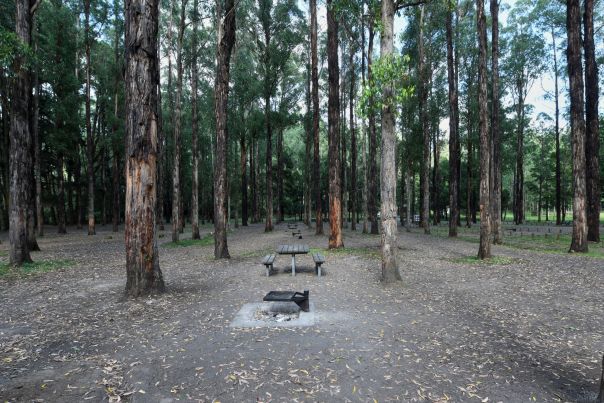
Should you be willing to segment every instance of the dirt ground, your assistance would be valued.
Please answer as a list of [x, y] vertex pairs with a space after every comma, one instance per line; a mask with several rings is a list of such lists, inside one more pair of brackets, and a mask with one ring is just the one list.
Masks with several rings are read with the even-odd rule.
[[[267, 278], [260, 259], [279, 244], [295, 241], [283, 223], [268, 235], [261, 224], [233, 230], [228, 239], [232, 260], [214, 261], [213, 246], [168, 248], [169, 231], [160, 240], [160, 263], [169, 291], [163, 295], [131, 301], [123, 298], [125, 279], [123, 232], [112, 234], [109, 227], [100, 229], [95, 237], [69, 227], [69, 235], [59, 236], [51, 226], [39, 241], [42, 251], [33, 253], [34, 260], [70, 259], [75, 265], [65, 269], [18, 278], [0, 277], [0, 400], [70, 402], [120, 400], [136, 402], [208, 401], [234, 402], [361, 401], [474, 401], [478, 402], [593, 401], [598, 387], [604, 343], [603, 260], [572, 255], [548, 254], [494, 246], [501, 264], [483, 265], [470, 261], [478, 246], [468, 242], [399, 231], [399, 262], [404, 281], [388, 288], [380, 284], [379, 237], [344, 231], [345, 252], [326, 253], [325, 275], [317, 279], [310, 255], [297, 258], [297, 277], [289, 275], [290, 258], [278, 255], [274, 266], [279, 272]], [[318, 321], [312, 327], [235, 329], [228, 326], [243, 304], [260, 301], [269, 290], [310, 290]], [[302, 224], [303, 241], [312, 248], [326, 248], [327, 236], [316, 236]], [[7, 233], [2, 233], [0, 250], [7, 251]], [[212, 229], [206, 225], [202, 230], [205, 235]]]

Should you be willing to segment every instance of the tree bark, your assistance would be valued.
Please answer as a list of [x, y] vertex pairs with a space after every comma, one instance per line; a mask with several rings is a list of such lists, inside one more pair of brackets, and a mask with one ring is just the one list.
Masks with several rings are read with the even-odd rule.
[[[369, 145], [368, 156], [369, 161], [368, 184], [368, 216], [371, 226], [371, 234], [378, 234], [377, 202], [376, 198], [378, 189], [377, 174], [377, 136], [374, 113], [370, 110], [368, 116]], [[367, 55], [367, 79], [371, 85], [372, 79], [373, 43], [375, 34], [373, 18], [370, 15], [368, 28], [369, 33]], [[373, 96], [370, 96], [369, 103], [370, 105], [374, 104]]]
[[[362, 205], [363, 226], [361, 232], [365, 234], [369, 232], [368, 209], [368, 194], [369, 190], [368, 175], [367, 140], [367, 127], [363, 118], [361, 123], [362, 133], [362, 149], [363, 171]], [[361, 65], [362, 85], [364, 89], [366, 85], [366, 72], [365, 74], [366, 67], [365, 60], [366, 62], [365, 29], [365, 19], [364, 15], [365, 11], [365, 7], [363, 3], [361, 19], [362, 23], [361, 36], [362, 40], [361, 59]]]
[[179, 236], [181, 228], [181, 194], [180, 178], [181, 176], [180, 168], [181, 152], [181, 129], [182, 119], [181, 106], [183, 75], [183, 66], [182, 55], [185, 24], [185, 12], [187, 0], [182, 0], [180, 10], [180, 19], [177, 40], [177, 59], [176, 57], [177, 71], [176, 96], [174, 114], [174, 157], [172, 177], [173, 182], [172, 195], [173, 193], [172, 208], [172, 242], [179, 242]]
[[492, 84], [491, 141], [492, 146], [491, 153], [492, 160], [491, 163], [492, 180], [491, 187], [491, 213], [493, 240], [495, 244], [503, 244], [503, 229], [501, 219], [501, 189], [502, 185], [501, 156], [500, 111], [499, 80], [499, 25], [498, 21], [499, 7], [499, 0], [490, 0], [490, 7], [492, 23], [492, 28], [491, 32], [492, 40], [492, 50], [491, 54], [492, 60]]
[[240, 141], [240, 158], [241, 180], [241, 198], [242, 222], [242, 226], [248, 226], [248, 188], [247, 165], [247, 146], [246, 141], [245, 130], [242, 130]]
[[277, 138], [277, 196], [278, 200], [277, 213], [277, 223], [283, 222], [284, 218], [283, 179], [284, 172], [283, 149], [283, 128], [279, 127]]
[[328, 128], [329, 150], [329, 220], [330, 224], [329, 249], [339, 248], [343, 247], [341, 227], [342, 222], [341, 209], [341, 201], [340, 154], [339, 150], [340, 140], [340, 129], [339, 74], [338, 49], [338, 22], [334, 13], [332, 0], [327, 0], [326, 4], [327, 10], [327, 40], [328, 76], [329, 91], [328, 92]]
[[479, 51], [479, 83], [478, 94], [479, 116], [480, 158], [480, 242], [478, 254], [478, 259], [486, 259], [491, 257], [491, 252], [490, 248], [491, 242], [491, 222], [490, 213], [491, 209], [490, 198], [490, 143], [488, 125], [487, 96], [487, 46], [486, 19], [484, 11], [484, 0], [477, 0], [477, 20]]
[[199, 21], [198, 0], [194, 0], [193, 5], [193, 14], [192, 43], [191, 50], [192, 54], [191, 65], [191, 83], [192, 105], [192, 159], [191, 212], [191, 217], [192, 239], [200, 239], [199, 224], [199, 165], [198, 124], [198, 104], [197, 100], [198, 90], [198, 77], [197, 52], [198, 50], [197, 35]]
[[560, 114], [559, 103], [559, 86], [558, 81], [559, 75], [557, 53], [557, 47], [554, 28], [552, 27], [551, 31], [553, 51], [554, 61], [554, 80], [555, 90], [554, 94], [555, 104], [555, 154], [556, 162], [555, 167], [556, 189], [556, 225], [562, 225], [561, 210], [562, 203], [561, 200], [562, 195], [561, 178], [561, 163], [560, 140], [560, 129], [559, 118]]
[[419, 112], [422, 130], [423, 148], [422, 146], [423, 154], [421, 168], [421, 176], [420, 181], [422, 197], [422, 203], [421, 226], [426, 234], [430, 233], [430, 173], [430, 136], [428, 116], [428, 107], [427, 103], [428, 97], [425, 68], [425, 54], [423, 33], [424, 15], [424, 6], [420, 6], [420, 12], [418, 46], [419, 60], [418, 72], [419, 94]]
[[[30, 171], [32, 167], [31, 152], [32, 139], [29, 124], [29, 109], [31, 92], [30, 87], [30, 74], [25, 56], [19, 53], [15, 57], [13, 61], [13, 80], [10, 93], [11, 105], [9, 173], [10, 181], [9, 223], [10, 259], [10, 265], [18, 266], [31, 261], [27, 235], [27, 219], [28, 205], [30, 198]], [[31, 27], [30, 0], [15, 0], [15, 34], [24, 45], [29, 46], [31, 41]]]
[[349, 51], [350, 51], [349, 59], [350, 73], [349, 109], [350, 132], [351, 140], [351, 162], [350, 185], [350, 208], [352, 213], [351, 222], [351, 230], [356, 231], [356, 225], [358, 217], [357, 206], [357, 144], [354, 111], [355, 82], [354, 59], [355, 48], [351, 43]]
[[599, 101], [599, 92], [598, 69], [595, 52], [593, 12], [594, 6], [594, 0], [584, 0], [584, 35], [583, 40], [585, 63], [585, 71], [586, 141], [585, 147], [586, 159], [586, 185], [588, 241], [599, 242], [600, 238], [599, 228], [600, 222], [600, 204], [601, 200], [600, 181], [600, 169], [599, 158], [600, 140], [598, 107]]
[[[305, 124], [306, 137], [305, 146], [305, 183], [306, 185], [304, 189], [304, 223], [309, 227], [311, 226], [312, 204], [312, 195], [311, 191], [312, 187], [312, 162], [311, 158], [312, 136], [312, 125], [311, 121], [312, 117], [311, 100], [311, 70], [310, 61], [306, 65], [306, 75], [305, 98], [306, 113], [304, 122]], [[310, 47], [308, 51], [310, 57]]]
[[[166, 147], [165, 134], [165, 128], [162, 110], [161, 76], [161, 51], [160, 40], [158, 36], [157, 53], [157, 93], [157, 112], [158, 120], [157, 124], [158, 128], [158, 154], [157, 169], [158, 173], [157, 190], [157, 196], [158, 200], [157, 205], [157, 223], [159, 230], [165, 230], [165, 191], [164, 170], [166, 165], [165, 151]], [[171, 75], [171, 70], [168, 71]]]
[[514, 216], [515, 224], [520, 226], [524, 221], [524, 89], [523, 79], [518, 78], [516, 83], [518, 95], [517, 110], [517, 118], [518, 122], [517, 133], [516, 156], [516, 169], [514, 195]]
[[570, 252], [588, 252], [586, 205], [586, 174], [585, 131], [586, 133], [584, 114], [584, 92], [583, 71], [581, 60], [581, 17], [580, 12], [581, 8], [579, 0], [567, 0], [567, 17], [566, 21], [568, 38], [567, 49], [570, 101], [570, 117], [573, 165], [573, 223], [572, 240], [570, 248]]
[[[32, 169], [33, 183], [35, 187], [30, 193], [30, 207], [28, 213], [28, 246], [30, 251], [39, 251], [40, 249], [35, 235], [43, 236], [43, 212], [41, 202], [41, 193], [40, 156], [39, 125], [39, 97], [40, 93], [39, 74], [37, 65], [33, 72], [32, 87], [34, 92], [32, 99], [31, 123], [30, 126], [32, 138], [33, 164]], [[37, 26], [36, 19], [32, 15], [34, 53], [38, 54]]]
[[159, 264], [156, 231], [157, 175], [157, 151], [158, 143], [157, 120], [157, 40], [159, 16], [158, 0], [126, 0], [125, 4], [126, 110], [126, 164], [125, 229], [126, 263], [127, 278], [126, 287], [127, 295], [134, 297], [155, 292], [164, 292], [164, 280]]
[[323, 235], [322, 208], [320, 164], [319, 120], [320, 116], [319, 95], [317, 36], [317, 15], [316, 0], [309, 0], [311, 19], [311, 73], [312, 89], [311, 93], [313, 114], [312, 126], [313, 138], [314, 142], [313, 147], [313, 192], [315, 200], [316, 224], [316, 235]]
[[66, 228], [65, 198], [64, 179], [64, 174], [63, 174], [65, 165], [64, 161], [64, 157], [61, 152], [58, 157], [57, 176], [58, 180], [57, 207], [57, 219], [58, 233], [63, 234], [67, 233]]
[[[382, 136], [381, 171], [380, 175], [381, 191], [381, 222], [382, 282], [389, 283], [401, 280], [397, 262], [397, 226], [396, 215], [397, 211], [396, 196], [396, 139], [394, 131], [395, 127], [395, 107], [393, 89], [390, 83], [385, 83], [382, 88], [382, 95], [383, 99], [381, 124]], [[392, 0], [382, 0], [381, 9], [381, 21], [382, 25], [380, 42], [381, 58], [387, 61], [392, 58], [394, 50], [393, 36], [394, 14], [394, 4]]]
[[449, 113], [449, 205], [450, 209], [449, 222], [449, 237], [456, 237], [458, 233], [457, 228], [460, 213], [459, 208], [459, 168], [460, 150], [458, 126], [458, 115], [459, 111], [458, 104], [458, 94], [455, 76], [454, 59], [455, 56], [453, 46], [452, 12], [453, 2], [449, 2], [449, 8], [447, 12], [446, 21], [447, 59], [448, 85]]
[[94, 159], [95, 147], [91, 123], [91, 63], [90, 54], [91, 50], [90, 25], [90, 0], [84, 0], [85, 26], [85, 46], [86, 68], [86, 91], [85, 114], [87, 139], [86, 143], [87, 161], [88, 198], [88, 235], [95, 235], [95, 230], [94, 187]]
[[[114, 78], [114, 103], [112, 133], [113, 137], [112, 142], [112, 194], [113, 198], [112, 219], [112, 232], [118, 232], [120, 219], [120, 209], [119, 205], [120, 201], [120, 156], [119, 149], [121, 142], [117, 139], [119, 115], [119, 88], [121, 79], [122, 69], [119, 60], [120, 56], [119, 47], [120, 30], [116, 17], [114, 48], [114, 57], [116, 68], [116, 72]], [[119, 5], [118, 0], [114, 0], [114, 12], [117, 17], [119, 11]], [[158, 130], [161, 131], [161, 126], [159, 125]], [[158, 208], [162, 207], [158, 202]], [[159, 80], [159, 71], [157, 75]], [[159, 64], [159, 56], [157, 59]], [[158, 220], [160, 215], [158, 213]]]
[[227, 173], [227, 145], [227, 114], [230, 60], [233, 47], [235, 42], [236, 20], [236, 4], [234, 0], [225, 0], [224, 13], [218, 2], [217, 13], [219, 24], [218, 28], [217, 67], [215, 85], [216, 148], [216, 154], [214, 170], [214, 224], [215, 258], [230, 258], [227, 242], [227, 199], [228, 195], [227, 182], [228, 178]]

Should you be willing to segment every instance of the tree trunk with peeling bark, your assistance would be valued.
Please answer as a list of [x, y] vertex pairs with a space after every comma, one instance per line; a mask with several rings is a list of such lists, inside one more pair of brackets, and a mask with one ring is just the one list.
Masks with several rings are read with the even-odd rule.
[[572, 240], [570, 248], [570, 252], [588, 252], [586, 205], [586, 176], [585, 143], [584, 93], [583, 70], [581, 60], [581, 6], [579, 0], [567, 0], [567, 52], [570, 101], [570, 118], [573, 164], [573, 221]]
[[599, 95], [598, 69], [595, 52], [594, 33], [594, 0], [584, 0], [584, 38], [583, 42], [585, 62], [585, 71], [586, 143], [585, 151], [586, 155], [586, 185], [588, 241], [600, 242], [600, 205], [601, 201], [599, 156], [600, 144], [599, 117], [598, 113]]
[[349, 57], [350, 73], [349, 109], [350, 132], [351, 140], [351, 162], [350, 185], [350, 208], [352, 213], [351, 216], [351, 230], [356, 231], [356, 225], [358, 217], [357, 208], [357, 147], [356, 130], [354, 116], [355, 77], [354, 64], [354, 57], [355, 49], [351, 44]]
[[227, 154], [227, 113], [230, 64], [231, 53], [235, 42], [236, 18], [236, 4], [234, 0], [225, 0], [223, 9], [219, 1], [217, 9], [218, 23], [218, 43], [216, 60], [215, 99], [216, 135], [216, 156], [214, 166], [214, 224], [215, 258], [230, 258], [227, 242], [227, 199], [228, 195]]
[[478, 255], [478, 259], [486, 259], [491, 257], [490, 244], [491, 246], [490, 231], [491, 220], [490, 215], [491, 208], [490, 199], [490, 143], [488, 125], [488, 117], [487, 104], [488, 100], [487, 81], [487, 44], [486, 21], [484, 6], [484, 0], [477, 0], [477, 24], [479, 48], [479, 62], [478, 69], [479, 73], [478, 92], [479, 118], [480, 169], [480, 241]]
[[[381, 224], [382, 280], [385, 284], [401, 280], [397, 260], [397, 224], [396, 217], [397, 213], [396, 194], [396, 148], [395, 125], [395, 107], [393, 99], [394, 95], [392, 86], [387, 83], [382, 87], [382, 94], [383, 100], [381, 122], [382, 137], [381, 170]], [[392, 57], [394, 50], [393, 36], [394, 14], [394, 4], [392, 0], [382, 0], [381, 9], [381, 20], [382, 24], [380, 45], [381, 51], [380, 57], [384, 60]]]
[[339, 248], [343, 247], [341, 225], [342, 221], [341, 210], [341, 201], [340, 154], [339, 150], [340, 140], [340, 130], [339, 77], [338, 46], [338, 24], [333, 7], [332, 0], [327, 0], [327, 34], [328, 82], [329, 86], [328, 97], [328, 128], [329, 150], [329, 218], [330, 226], [329, 249]]
[[157, 176], [157, 151], [158, 143], [157, 120], [157, 42], [159, 15], [159, 2], [155, 0], [125, 0], [125, 46], [126, 68], [125, 82], [126, 90], [126, 172], [125, 221], [126, 267], [127, 274], [126, 291], [127, 295], [134, 297], [164, 290], [164, 283], [159, 264], [156, 230]]

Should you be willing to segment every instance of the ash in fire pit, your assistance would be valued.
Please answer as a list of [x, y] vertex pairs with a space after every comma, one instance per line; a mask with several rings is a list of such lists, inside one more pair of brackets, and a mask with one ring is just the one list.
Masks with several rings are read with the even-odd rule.
[[292, 301], [268, 301], [261, 303], [249, 303], [244, 305], [236, 315], [230, 326], [236, 328], [265, 327], [300, 327], [311, 326], [315, 324], [315, 318], [314, 305], [311, 303], [308, 308], [308, 313], [301, 309], [299, 305]]

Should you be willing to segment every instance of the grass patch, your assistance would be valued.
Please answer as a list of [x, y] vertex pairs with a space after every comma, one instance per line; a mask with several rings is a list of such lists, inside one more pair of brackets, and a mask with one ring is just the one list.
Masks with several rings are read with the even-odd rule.
[[164, 244], [165, 247], [170, 248], [175, 248], [195, 246], [208, 246], [214, 244], [214, 238], [212, 234], [208, 234], [200, 239], [189, 239], [181, 240], [178, 242], [171, 242]]
[[8, 251], [0, 251], [0, 257], [7, 257], [8, 255]]
[[9, 264], [0, 264], [0, 277], [23, 277], [33, 275], [39, 273], [44, 273], [64, 269], [73, 266], [74, 262], [70, 260], [43, 260], [41, 261], [35, 261], [31, 263], [27, 263], [20, 267], [13, 267]]
[[518, 262], [518, 259], [502, 256], [495, 256], [488, 259], [483, 260], [479, 259], [475, 256], [466, 256], [458, 258], [450, 259], [448, 260], [458, 264], [481, 265], [495, 266], [502, 265], [509, 265]]

